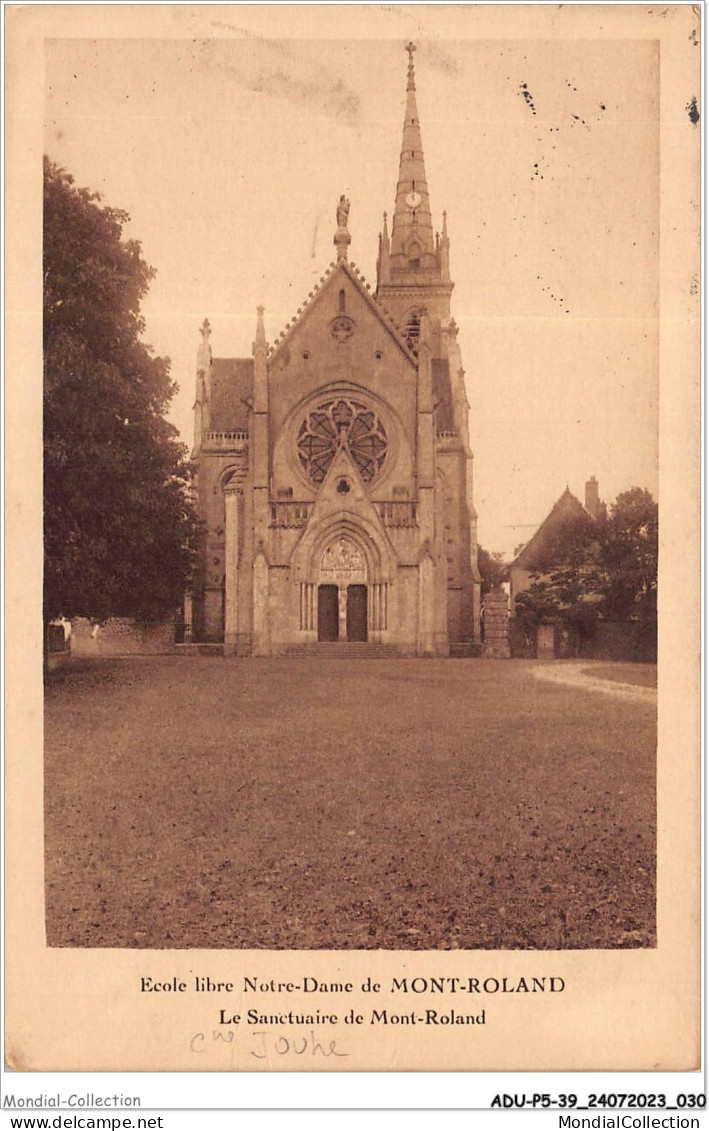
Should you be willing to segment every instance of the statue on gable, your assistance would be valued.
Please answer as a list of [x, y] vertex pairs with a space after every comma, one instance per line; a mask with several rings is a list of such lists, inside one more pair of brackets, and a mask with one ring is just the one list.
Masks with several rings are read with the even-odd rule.
[[346, 230], [347, 226], [350, 208], [350, 203], [345, 194], [341, 194], [336, 211], [336, 219], [339, 228]]

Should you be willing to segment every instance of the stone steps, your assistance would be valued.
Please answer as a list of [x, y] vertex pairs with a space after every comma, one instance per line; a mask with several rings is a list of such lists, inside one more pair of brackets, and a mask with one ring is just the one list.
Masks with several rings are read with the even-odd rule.
[[[289, 646], [284, 654], [290, 658], [346, 659], [377, 659], [396, 658], [400, 656], [399, 650], [395, 645], [370, 642], [341, 642], [321, 642]], [[222, 656], [225, 650], [222, 643], [182, 643], [174, 646], [174, 653], [183, 656]]]
[[451, 643], [449, 652], [450, 658], [465, 658], [478, 657], [480, 654], [480, 645], [476, 645], [471, 638], [466, 640]]
[[291, 645], [286, 652], [286, 656], [293, 657], [320, 659], [391, 659], [400, 657], [400, 652], [396, 645], [371, 642], [321, 642], [297, 645]]
[[222, 643], [192, 643], [187, 643], [175, 644], [174, 649], [175, 653], [182, 656], [222, 656], [224, 651]]

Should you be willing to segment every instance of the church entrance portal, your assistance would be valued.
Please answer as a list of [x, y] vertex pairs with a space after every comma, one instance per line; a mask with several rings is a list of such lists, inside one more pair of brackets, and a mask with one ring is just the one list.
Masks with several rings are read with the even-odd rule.
[[339, 612], [338, 589], [337, 585], [320, 585], [318, 589], [318, 641], [336, 641], [339, 637]]
[[367, 568], [363, 554], [353, 540], [345, 535], [339, 535], [324, 551], [320, 564], [320, 583], [318, 587], [318, 641], [331, 641], [365, 642], [368, 638], [368, 607]]
[[367, 588], [363, 585], [350, 585], [347, 590], [346, 625], [348, 641], [367, 641]]
[[330, 642], [344, 640], [351, 642], [366, 642], [368, 638], [367, 631], [367, 587], [363, 585], [351, 585], [345, 588], [327, 584], [318, 586], [318, 641]]

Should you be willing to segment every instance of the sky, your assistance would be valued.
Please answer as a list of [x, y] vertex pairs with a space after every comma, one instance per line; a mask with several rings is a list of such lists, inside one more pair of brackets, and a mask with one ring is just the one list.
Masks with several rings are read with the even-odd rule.
[[[416, 37], [417, 93], [434, 227], [446, 209], [451, 246], [452, 304], [467, 378], [480, 544], [508, 556], [529, 537], [567, 486], [583, 500], [584, 481], [595, 473], [606, 502], [635, 485], [657, 494], [659, 207], [657, 42], [651, 39], [483, 38], [478, 18], [475, 38], [441, 39], [428, 28]], [[360, 13], [360, 38], [286, 39], [274, 7], [271, 36], [247, 34], [227, 5], [212, 22], [212, 37], [59, 39], [46, 42], [45, 152], [110, 205], [128, 211], [126, 235], [141, 240], [144, 257], [158, 272], [143, 306], [146, 342], [171, 362], [178, 386], [170, 417], [191, 445], [194, 366], [201, 322], [210, 318], [214, 356], [250, 356], [258, 304], [265, 305], [267, 338], [274, 340], [334, 258], [335, 205], [342, 192], [350, 198], [351, 257], [373, 287], [381, 213], [393, 211], [404, 106], [409, 25], [368, 39], [367, 12]]]

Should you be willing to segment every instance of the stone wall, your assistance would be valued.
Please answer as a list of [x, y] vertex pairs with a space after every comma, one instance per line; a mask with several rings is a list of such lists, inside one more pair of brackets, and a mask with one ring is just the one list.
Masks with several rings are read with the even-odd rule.
[[578, 655], [583, 658], [605, 659], [629, 662], [657, 662], [657, 636], [656, 627], [638, 622], [604, 622], [595, 624], [592, 635], [580, 641]]
[[68, 662], [71, 657], [70, 640], [62, 624], [52, 623], [47, 626], [46, 657], [46, 664], [47, 670], [51, 671]]
[[72, 624], [71, 647], [72, 654], [76, 656], [99, 655], [164, 654], [172, 652], [175, 644], [175, 626], [173, 621], [156, 623], [139, 623], [129, 618], [112, 618], [96, 629], [86, 618], [77, 618]]
[[516, 658], [568, 658], [601, 659], [630, 662], [657, 662], [657, 636], [655, 627], [637, 622], [613, 622], [599, 621], [590, 627], [588, 633], [580, 637], [578, 633], [564, 632], [557, 626], [554, 636], [554, 656], [544, 657], [539, 647], [540, 634], [550, 626], [524, 626], [520, 620], [512, 618], [510, 625], [511, 655]]

